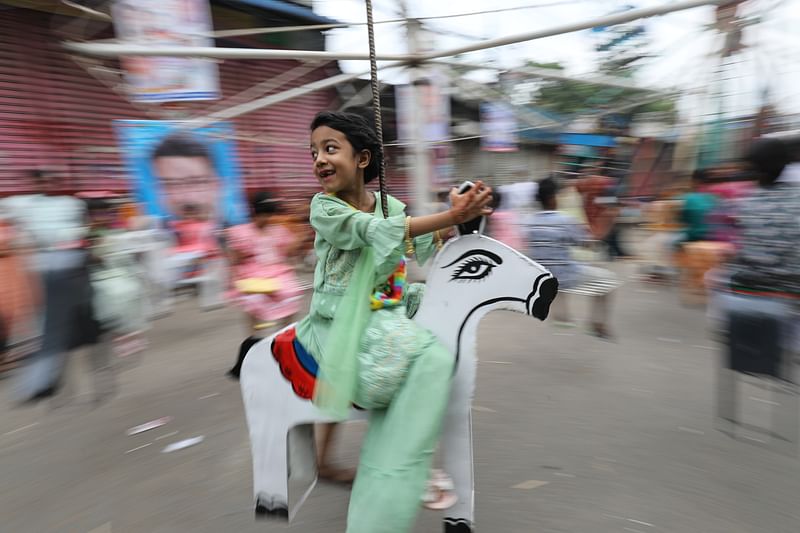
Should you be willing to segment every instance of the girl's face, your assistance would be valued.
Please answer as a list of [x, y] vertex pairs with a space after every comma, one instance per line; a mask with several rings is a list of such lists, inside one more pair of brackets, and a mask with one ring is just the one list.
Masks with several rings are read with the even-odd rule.
[[332, 194], [354, 190], [363, 185], [363, 172], [370, 162], [370, 153], [367, 149], [357, 153], [344, 134], [327, 126], [321, 126], [312, 131], [310, 147], [313, 164], [314, 175], [319, 181], [325, 192]]

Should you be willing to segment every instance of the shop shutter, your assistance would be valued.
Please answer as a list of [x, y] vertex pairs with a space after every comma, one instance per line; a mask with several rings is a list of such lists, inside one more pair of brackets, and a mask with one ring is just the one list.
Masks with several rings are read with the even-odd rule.
[[[27, 172], [35, 168], [47, 167], [55, 172], [65, 191], [106, 190], [125, 192], [130, 187], [113, 128], [113, 120], [153, 118], [90, 74], [60, 49], [59, 40], [49, 29], [50, 16], [39, 12], [19, 9], [5, 10], [0, 21], [0, 196], [31, 190]], [[309, 123], [316, 111], [335, 107], [336, 93], [331, 89], [317, 92], [237, 118], [233, 122], [236, 136], [241, 137], [260, 131], [267, 142], [253, 142], [236, 139], [237, 153], [245, 186], [250, 190], [269, 188], [294, 199], [307, 199], [318, 187], [311, 173], [307, 144]], [[223, 61], [220, 66], [222, 92], [226, 98], [297, 66], [297, 61]], [[333, 63], [273, 90], [276, 92], [338, 73]], [[191, 115], [199, 115], [211, 108], [219, 108], [220, 102], [191, 104]]]

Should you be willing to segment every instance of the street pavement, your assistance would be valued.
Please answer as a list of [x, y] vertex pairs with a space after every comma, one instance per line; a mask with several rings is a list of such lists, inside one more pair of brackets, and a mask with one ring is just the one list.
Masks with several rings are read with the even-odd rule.
[[[789, 453], [753, 427], [733, 437], [715, 428], [714, 403], [719, 347], [710, 339], [702, 309], [681, 307], [675, 289], [637, 281], [635, 263], [620, 263], [613, 266], [625, 283], [616, 294], [612, 325], [617, 339], [609, 343], [586, 334], [583, 326], [568, 330], [521, 315], [499, 312], [489, 315], [479, 328], [479, 369], [474, 411], [477, 531], [495, 533], [746, 533], [797, 533], [800, 529], [800, 467], [796, 448]], [[119, 366], [119, 392], [108, 404], [92, 405], [87, 363], [76, 354], [70, 368], [76, 396], [21, 409], [7, 402], [10, 380], [0, 382], [0, 533], [185, 533], [344, 532], [348, 495], [346, 487], [320, 483], [291, 526], [253, 520], [249, 447], [238, 385], [224, 377], [244, 333], [241, 316], [231, 309], [202, 312], [193, 299], [179, 303], [173, 314], [154, 323], [151, 348], [139, 358]], [[745, 422], [768, 429], [773, 398], [764, 383], [750, 378], [740, 391]], [[363, 425], [353, 422], [343, 430], [333, 458], [343, 466], [356, 465]], [[416, 532], [440, 532], [439, 513], [422, 511]], [[164, 426], [128, 437], [128, 428], [162, 417], [172, 417]], [[166, 445], [202, 435], [202, 443], [165, 454]], [[577, 320], [586, 317], [585, 298], [573, 298], [569, 305]]]

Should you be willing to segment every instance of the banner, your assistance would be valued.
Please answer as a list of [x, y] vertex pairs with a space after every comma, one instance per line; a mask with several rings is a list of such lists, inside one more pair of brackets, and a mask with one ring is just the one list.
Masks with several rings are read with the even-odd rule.
[[[208, 35], [213, 30], [208, 0], [116, 0], [112, 6], [112, 16], [117, 37], [122, 43], [149, 46], [193, 46], [214, 47], [214, 40]], [[199, 58], [149, 57], [126, 57], [121, 59], [130, 91], [131, 98], [138, 101], [157, 102], [218, 99], [220, 95], [217, 65], [214, 60]]]
[[248, 212], [241, 183], [234, 142], [227, 137], [234, 131], [230, 125], [223, 123], [191, 131], [180, 129], [179, 122], [128, 120], [118, 120], [114, 123], [137, 201], [143, 206], [146, 214], [168, 220], [182, 219], [190, 210], [193, 216], [200, 216], [214, 221], [219, 228], [243, 223], [248, 220]]
[[488, 151], [507, 152], [517, 150], [517, 131], [518, 127], [515, 115], [512, 107], [502, 102], [483, 102], [480, 107], [481, 148]]
[[[418, 104], [421, 108], [421, 116], [423, 120], [423, 129], [424, 141], [430, 143], [448, 139], [450, 132], [450, 96], [442, 90], [443, 85], [442, 80], [433, 72], [430, 77], [425, 79], [417, 86], [420, 95]], [[402, 143], [409, 143], [414, 139], [412, 98], [410, 85], [396, 85], [395, 91], [397, 114], [397, 123], [398, 141]]]

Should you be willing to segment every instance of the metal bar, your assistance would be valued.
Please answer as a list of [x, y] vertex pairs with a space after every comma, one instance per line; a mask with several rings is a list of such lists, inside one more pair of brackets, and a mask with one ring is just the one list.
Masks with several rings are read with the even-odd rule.
[[[253, 111], [276, 104], [320, 90], [335, 86], [369, 74], [369, 71], [353, 73], [345, 73], [324, 79], [315, 81], [301, 86], [278, 93], [270, 95], [217, 112], [204, 117], [187, 121], [184, 126], [188, 128], [200, 128], [218, 121], [228, 120]], [[381, 66], [381, 69], [393, 68], [404, 66], [403, 61], [393, 64]]]
[[371, 87], [368, 85], [366, 85], [354, 95], [347, 100], [346, 102], [342, 103], [338, 109], [338, 111], [345, 111], [350, 108], [356, 106], [362, 106], [370, 102], [371, 96]]
[[312, 62], [304, 62], [291, 69], [284, 71], [277, 75], [267, 79], [244, 90], [222, 101], [217, 102], [208, 109], [204, 110], [204, 115], [210, 114], [245, 102], [264, 95], [268, 92], [285, 85], [315, 70], [324, 66], [327, 62]]
[[482, 41], [474, 44], [449, 49], [439, 52], [424, 54], [418, 59], [427, 60], [453, 56], [486, 49], [499, 47], [592, 28], [596, 27], [617, 25], [643, 18], [647, 18], [706, 5], [718, 5], [731, 0], [690, 0], [681, 2], [672, 2], [652, 7], [631, 10], [616, 14], [576, 23], [562, 25], [546, 29], [494, 39]]
[[[279, 33], [316, 30], [319, 31], [359, 26], [365, 26], [367, 22], [357, 22], [353, 23], [339, 23], [308, 25], [269, 27], [242, 29], [222, 30], [211, 32], [207, 35], [216, 38], [221, 38]], [[404, 19], [392, 19], [390, 20], [377, 21], [373, 24], [380, 24], [399, 23], [404, 22]]]
[[[190, 57], [224, 59], [283, 59], [328, 61], [333, 60], [369, 60], [369, 55], [364, 53], [274, 49], [240, 48], [166, 46], [153, 46], [117, 43], [93, 43], [64, 42], [63, 46], [69, 51], [91, 56], [113, 58], [126, 56], [145, 57], [163, 56], [168, 57]], [[416, 57], [406, 54], [391, 54], [377, 56], [378, 61], [411, 61]]]

